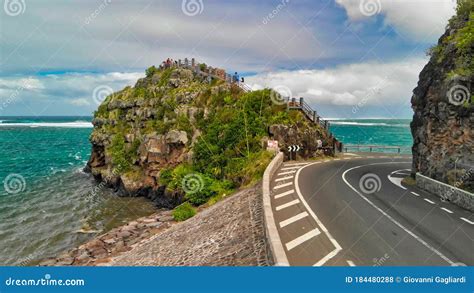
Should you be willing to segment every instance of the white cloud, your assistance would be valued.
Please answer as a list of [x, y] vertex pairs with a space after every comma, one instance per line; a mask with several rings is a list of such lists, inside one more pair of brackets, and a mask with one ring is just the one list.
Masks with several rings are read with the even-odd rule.
[[[107, 86], [116, 91], [121, 89], [128, 85], [134, 85], [137, 80], [145, 75], [144, 73], [136, 72], [122, 73], [124, 72], [112, 72], [108, 73], [75, 73], [55, 74], [31, 77], [13, 76], [0, 78], [0, 116], [13, 115], [32, 115], [32, 116], [49, 114], [54, 115], [67, 115], [90, 114], [98, 107], [93, 97], [93, 92], [96, 87], [101, 86]], [[50, 112], [52, 107], [54, 112]]]
[[411, 98], [412, 92], [417, 83], [419, 73], [428, 60], [424, 58], [418, 58], [396, 62], [384, 63], [373, 62], [338, 66], [334, 68], [310, 70], [284, 71], [258, 75], [247, 78], [247, 82], [254, 88], [285, 86], [291, 89], [293, 97], [303, 97], [313, 105], [354, 106], [360, 105], [367, 106], [375, 106], [389, 108], [394, 105], [399, 107], [410, 108], [407, 104]]
[[89, 106], [91, 104], [89, 100], [84, 98], [79, 98], [77, 99], [73, 99], [69, 101], [69, 103], [75, 106]]
[[451, 0], [399, 0], [395, 1], [391, 0], [336, 0], [336, 2], [345, 9], [350, 20], [355, 22], [365, 20], [378, 14], [384, 15], [384, 24], [393, 26], [403, 37], [407, 37], [421, 41], [437, 39], [444, 31], [449, 19], [455, 12], [455, 1]]

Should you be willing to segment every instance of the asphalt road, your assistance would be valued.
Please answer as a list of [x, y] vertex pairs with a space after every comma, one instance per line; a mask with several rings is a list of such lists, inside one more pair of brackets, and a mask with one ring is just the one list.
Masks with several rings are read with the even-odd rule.
[[285, 162], [272, 179], [272, 207], [277, 227], [290, 265], [387, 266], [427, 266], [474, 265], [474, 214], [415, 187], [401, 184], [401, 179], [409, 174], [411, 163], [411, 157], [379, 155], [351, 155], [340, 159], [320, 162]]

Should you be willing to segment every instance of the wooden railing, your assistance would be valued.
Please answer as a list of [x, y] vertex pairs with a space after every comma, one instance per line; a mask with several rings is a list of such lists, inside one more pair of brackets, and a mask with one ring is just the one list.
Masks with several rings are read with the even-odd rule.
[[329, 129], [329, 123], [328, 121], [323, 119], [318, 115], [316, 111], [311, 108], [311, 106], [304, 101], [304, 98], [299, 98], [299, 100], [295, 99], [297, 98], [292, 98], [288, 103], [288, 108], [291, 109], [297, 109], [302, 111], [308, 119], [312, 121], [313, 123], [318, 124], [322, 127], [327, 130]]
[[375, 150], [397, 150], [397, 153], [401, 153], [401, 151], [408, 150], [412, 149], [409, 147], [395, 146], [381, 145], [345, 145], [343, 146], [344, 152], [348, 152], [348, 150], [357, 150], [357, 152], [366, 151], [371, 152], [375, 152]]

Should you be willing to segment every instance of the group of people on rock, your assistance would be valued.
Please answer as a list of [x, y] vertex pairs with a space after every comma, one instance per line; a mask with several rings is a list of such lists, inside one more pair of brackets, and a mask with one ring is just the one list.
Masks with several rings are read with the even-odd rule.
[[[178, 61], [171, 58], [166, 58], [168, 59], [164, 60], [160, 66], [161, 69], [165, 69], [173, 67], [178, 67]], [[235, 83], [244, 82], [244, 77], [241, 77], [239, 81], [239, 76], [237, 72], [236, 71], [232, 77], [232, 83]]]

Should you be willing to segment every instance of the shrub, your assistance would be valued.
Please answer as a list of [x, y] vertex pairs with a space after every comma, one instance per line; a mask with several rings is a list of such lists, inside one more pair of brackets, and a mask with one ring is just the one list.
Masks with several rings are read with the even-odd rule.
[[188, 219], [192, 217], [196, 214], [196, 210], [190, 203], [186, 202], [178, 206], [172, 211], [172, 215], [175, 221], [183, 221]]

